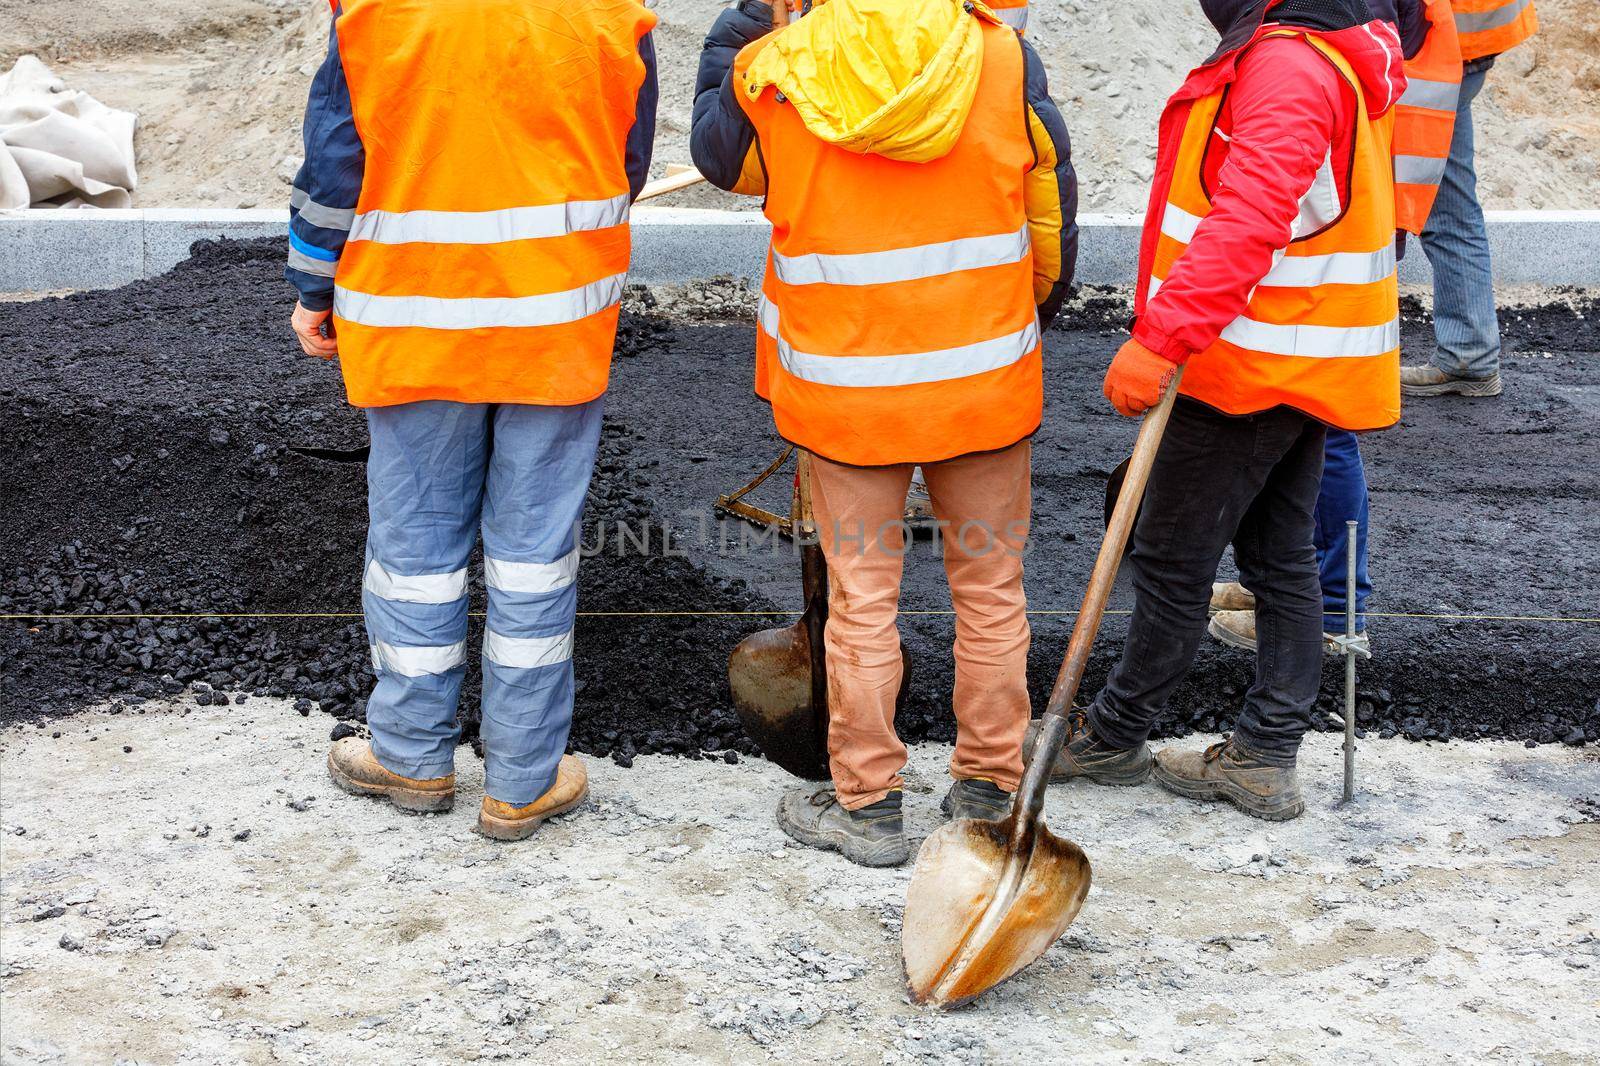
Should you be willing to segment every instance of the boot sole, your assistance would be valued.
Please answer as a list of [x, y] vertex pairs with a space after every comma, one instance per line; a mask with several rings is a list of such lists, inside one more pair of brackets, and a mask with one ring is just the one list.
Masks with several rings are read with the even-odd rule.
[[394, 786], [380, 785], [360, 781], [346, 774], [335, 765], [330, 753], [327, 766], [330, 776], [336, 785], [345, 792], [356, 796], [386, 798], [397, 808], [410, 813], [443, 813], [452, 809], [455, 796], [453, 790], [446, 793], [424, 791]]
[[780, 829], [789, 837], [804, 845], [821, 850], [835, 851], [854, 864], [875, 868], [897, 867], [903, 865], [910, 857], [909, 845], [903, 837], [898, 841], [887, 841], [875, 844], [866, 844], [840, 831], [830, 830], [813, 832], [791, 824], [784, 818], [780, 807], [778, 822]]
[[515, 841], [525, 839], [534, 834], [545, 821], [572, 811], [588, 797], [588, 789], [586, 785], [584, 790], [572, 800], [535, 816], [518, 819], [501, 819], [480, 811], [477, 827], [478, 832], [487, 838], [499, 841]]
[[1401, 385], [1401, 391], [1403, 395], [1415, 397], [1431, 397], [1454, 394], [1469, 398], [1491, 398], [1501, 395], [1504, 387], [1498, 376], [1484, 381], [1454, 380], [1432, 385]]
[[1203, 801], [1225, 800], [1250, 816], [1269, 821], [1287, 821], [1299, 816], [1304, 810], [1304, 799], [1299, 796], [1281, 804], [1267, 804], [1260, 798], [1230, 782], [1197, 782], [1174, 775], [1157, 765], [1152, 772], [1158, 785], [1170, 792], [1188, 799]]

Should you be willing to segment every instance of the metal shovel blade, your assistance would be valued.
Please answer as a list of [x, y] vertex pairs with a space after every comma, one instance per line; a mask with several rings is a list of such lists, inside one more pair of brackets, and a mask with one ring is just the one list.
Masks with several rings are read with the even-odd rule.
[[729, 680], [735, 709], [744, 727], [766, 757], [794, 775], [807, 780], [821, 781], [828, 777], [825, 724], [826, 711], [819, 717], [813, 703], [812, 649], [805, 617], [791, 626], [757, 632], [739, 643], [729, 659]]
[[1077, 844], [1054, 836], [1038, 818], [1013, 852], [1014, 814], [999, 822], [963, 818], [948, 823], [927, 838], [922, 846], [908, 890], [902, 934], [904, 967], [910, 993], [914, 1002], [952, 1009], [968, 1002], [1031, 963], [1054, 943], [1078, 915], [1091, 884], [1091, 864]]

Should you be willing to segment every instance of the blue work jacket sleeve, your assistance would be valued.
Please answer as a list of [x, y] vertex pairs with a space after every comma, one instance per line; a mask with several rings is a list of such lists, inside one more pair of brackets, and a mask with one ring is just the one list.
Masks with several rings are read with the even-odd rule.
[[349, 233], [361, 188], [365, 162], [364, 150], [354, 122], [349, 91], [340, 57], [336, 27], [340, 12], [336, 11], [327, 56], [312, 81], [303, 126], [304, 161], [294, 179], [290, 205], [289, 255], [284, 277], [299, 290], [301, 304], [312, 311], [332, 308], [335, 271]]
[[1078, 248], [1078, 184], [1071, 158], [1071, 143], [1063, 116], [1050, 95], [1046, 70], [1034, 48], [1023, 40], [1025, 88], [1029, 134], [1034, 147], [1036, 162], [1025, 183], [1025, 204], [1034, 264], [1034, 288], [1041, 328], [1047, 328], [1058, 313], [1073, 280]]
[[636, 98], [635, 120], [626, 142], [626, 168], [632, 197], [636, 199], [647, 182], [651, 163], [656, 129], [659, 95], [657, 59], [652, 32], [644, 35], [639, 42], [639, 54], [645, 65], [646, 74]]
[[748, 156], [755, 151], [756, 129], [737, 102], [731, 80], [733, 62], [741, 48], [771, 31], [771, 9], [766, 0], [743, 0], [736, 6], [721, 12], [704, 42], [695, 87], [690, 145], [693, 162], [710, 183], [728, 191], [759, 192], [748, 179], [741, 184]]

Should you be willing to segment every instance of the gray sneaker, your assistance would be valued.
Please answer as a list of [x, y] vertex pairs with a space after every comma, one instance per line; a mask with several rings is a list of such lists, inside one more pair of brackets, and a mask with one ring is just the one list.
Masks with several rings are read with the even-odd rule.
[[[1142, 784], [1149, 779], [1152, 767], [1152, 757], [1147, 744], [1141, 743], [1136, 749], [1119, 749], [1108, 746], [1095, 736], [1084, 713], [1073, 711], [1070, 716], [1068, 737], [1051, 768], [1049, 780], [1055, 782], [1081, 777], [1100, 785], [1127, 786]], [[1023, 752], [1025, 762], [1030, 759], [1043, 719], [1030, 721], [1024, 741]]]
[[948, 819], [954, 820], [963, 818], [996, 821], [1003, 820], [1012, 808], [1013, 794], [984, 779], [964, 779], [954, 781], [941, 803], [941, 810]]
[[1270, 821], [1286, 821], [1303, 814], [1304, 802], [1298, 785], [1295, 767], [1270, 764], [1234, 742], [1230, 737], [1199, 752], [1164, 748], [1155, 758], [1154, 779], [1163, 788], [1178, 795], [1201, 801], [1225, 800], [1251, 816]]
[[899, 791], [859, 811], [850, 811], [840, 806], [833, 788], [797, 788], [786, 792], [778, 804], [777, 819], [780, 828], [791, 838], [812, 848], [837, 851], [854, 864], [872, 867], [901, 866], [911, 854], [904, 830]]
[[1502, 393], [1502, 381], [1498, 372], [1485, 379], [1473, 379], [1457, 377], [1448, 374], [1431, 364], [1401, 366], [1401, 390], [1404, 395], [1416, 397], [1429, 397], [1454, 393], [1466, 397], [1482, 398], [1498, 396]]

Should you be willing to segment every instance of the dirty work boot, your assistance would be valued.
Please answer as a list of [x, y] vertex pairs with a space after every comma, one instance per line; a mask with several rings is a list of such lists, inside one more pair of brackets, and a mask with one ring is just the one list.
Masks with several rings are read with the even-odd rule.
[[1164, 789], [1186, 798], [1205, 801], [1226, 800], [1251, 816], [1270, 821], [1286, 821], [1299, 816], [1304, 811], [1304, 802], [1298, 785], [1295, 767], [1269, 764], [1234, 742], [1231, 737], [1198, 752], [1166, 748], [1155, 756], [1154, 780]]
[[967, 818], [995, 821], [1002, 820], [1011, 810], [1013, 794], [1003, 790], [987, 779], [963, 779], [954, 781], [941, 803], [941, 811], [951, 820]]
[[1498, 371], [1488, 378], [1482, 379], [1459, 378], [1448, 374], [1431, 364], [1401, 366], [1401, 390], [1403, 395], [1415, 397], [1429, 397], [1454, 393], [1465, 397], [1482, 398], [1499, 396], [1502, 391], [1502, 382]]
[[[1095, 736], [1086, 717], [1082, 712], [1074, 711], [1069, 715], [1069, 733], [1051, 768], [1049, 780], [1055, 782], [1081, 777], [1098, 784], [1118, 786], [1138, 785], [1148, 780], [1152, 765], [1149, 747], [1142, 742], [1136, 749], [1119, 749], [1110, 747]], [[1023, 746], [1024, 762], [1030, 759], [1043, 719], [1035, 719], [1029, 723]]]
[[[1208, 631], [1214, 638], [1227, 645], [1243, 649], [1254, 653], [1257, 649], [1256, 620], [1254, 610], [1239, 610], [1235, 611], [1220, 611], [1212, 616], [1208, 624]], [[1343, 654], [1339, 644], [1342, 633], [1323, 632], [1323, 653], [1328, 656], [1339, 656]], [[1370, 638], [1367, 651], [1358, 651], [1358, 656], [1371, 659]], [[1358, 635], [1364, 635], [1364, 631], [1358, 631]]]
[[454, 804], [455, 774], [433, 779], [411, 779], [392, 773], [380, 764], [372, 753], [369, 741], [351, 736], [335, 741], [328, 754], [327, 767], [334, 782], [344, 791], [357, 795], [386, 797], [397, 807], [410, 812], [425, 813], [449, 811]]
[[555, 782], [544, 794], [529, 804], [516, 806], [485, 796], [482, 802], [477, 828], [484, 837], [502, 841], [520, 840], [532, 835], [545, 820], [572, 810], [588, 796], [588, 785], [585, 765], [579, 757], [569, 754], [561, 757]]
[[1214, 582], [1212, 588], [1212, 593], [1209, 608], [1212, 612], [1231, 611], [1253, 611], [1255, 607], [1255, 595], [1238, 582]]
[[798, 788], [786, 792], [778, 804], [777, 819], [780, 828], [792, 839], [814, 848], [839, 851], [850, 862], [869, 867], [889, 867], [902, 865], [909, 857], [909, 847], [904, 832], [900, 791], [893, 791], [886, 798], [857, 811], [850, 811], [840, 806], [833, 788]]

